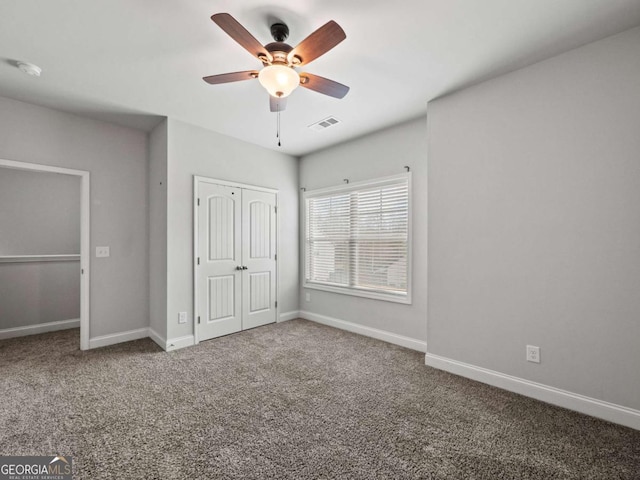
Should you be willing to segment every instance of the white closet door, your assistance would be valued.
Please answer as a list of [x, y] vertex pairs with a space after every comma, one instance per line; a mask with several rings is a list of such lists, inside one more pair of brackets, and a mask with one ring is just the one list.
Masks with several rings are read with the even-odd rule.
[[198, 334], [199, 341], [240, 331], [242, 327], [242, 270], [237, 268], [242, 266], [242, 237], [241, 233], [242, 189], [200, 182], [198, 188], [200, 204], [198, 208], [198, 249], [199, 265], [197, 266], [198, 312], [200, 319]]
[[243, 315], [242, 328], [247, 329], [275, 322], [276, 318], [276, 208], [276, 195], [272, 193], [243, 189], [242, 194], [242, 231], [243, 265], [247, 267], [243, 272]]

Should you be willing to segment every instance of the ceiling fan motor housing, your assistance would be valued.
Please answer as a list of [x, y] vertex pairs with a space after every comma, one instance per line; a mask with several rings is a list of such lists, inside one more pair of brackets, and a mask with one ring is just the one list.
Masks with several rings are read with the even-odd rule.
[[274, 64], [288, 64], [287, 54], [293, 49], [291, 46], [283, 42], [289, 37], [289, 28], [283, 23], [275, 23], [271, 25], [271, 34], [275, 41], [264, 46], [264, 48], [272, 55]]
[[281, 42], [273, 42], [265, 45], [265, 49], [272, 55], [273, 61], [272, 63], [279, 64], [277, 63], [287, 64], [289, 63], [287, 59], [287, 54], [292, 50], [291, 46], [285, 43]]
[[271, 25], [270, 31], [272, 36], [276, 42], [284, 42], [288, 38], [289, 34], [289, 29], [287, 25], [283, 23], [275, 23]]

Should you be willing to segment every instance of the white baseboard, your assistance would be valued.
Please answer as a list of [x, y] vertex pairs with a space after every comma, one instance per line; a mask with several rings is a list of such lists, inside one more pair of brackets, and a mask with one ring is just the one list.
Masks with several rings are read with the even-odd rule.
[[149, 337], [149, 329], [147, 327], [118, 333], [105, 335], [92, 338], [89, 341], [89, 347], [90, 349], [102, 347], [115, 344], [139, 339]]
[[0, 330], [0, 339], [5, 339], [37, 334], [73, 328], [79, 328], [80, 324], [80, 319], [70, 319], [68, 320], [64, 320], [51, 322], [40, 324], [9, 328]]
[[[140, 339], [148, 337], [156, 343], [164, 350], [169, 351], [194, 345], [194, 337], [192, 335], [166, 340], [151, 328], [146, 327], [133, 330], [100, 336], [89, 339], [89, 349], [93, 349], [116, 344]], [[66, 329], [80, 327], [80, 319], [67, 320], [29, 326], [12, 328], [0, 330], [0, 339], [11, 338]]]
[[354, 323], [306, 311], [299, 311], [299, 317], [305, 319], [336, 328], [348, 331], [391, 343], [422, 352], [426, 352], [427, 346], [426, 342], [408, 337]]
[[149, 327], [149, 338], [150, 338], [164, 350], [166, 349], [166, 345], [167, 345], [166, 339], [165, 339], [153, 329]]
[[278, 322], [282, 322], [299, 318], [300, 314], [300, 313], [297, 309], [296, 311], [292, 311], [283, 313], [279, 316]]
[[191, 346], [195, 344], [195, 340], [193, 335], [189, 335], [187, 336], [179, 337], [167, 340], [165, 349], [167, 352], [187, 347]]
[[640, 411], [542, 384], [498, 372], [436, 355], [428, 353], [425, 356], [425, 364], [432, 367], [513, 392], [555, 405], [636, 429], [640, 431]]

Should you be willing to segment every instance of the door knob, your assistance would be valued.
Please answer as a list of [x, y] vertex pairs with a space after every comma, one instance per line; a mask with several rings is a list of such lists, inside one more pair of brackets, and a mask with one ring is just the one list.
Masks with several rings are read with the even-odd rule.
[[242, 266], [242, 270], [246, 270], [249, 268], [246, 266]]
[[243, 267], [239, 265], [234, 268], [239, 271], [239, 270], [243, 270]]

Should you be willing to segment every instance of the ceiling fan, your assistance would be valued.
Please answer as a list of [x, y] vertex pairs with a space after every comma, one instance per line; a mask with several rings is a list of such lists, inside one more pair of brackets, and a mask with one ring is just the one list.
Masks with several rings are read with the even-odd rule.
[[350, 91], [348, 87], [332, 80], [305, 72], [299, 74], [295, 69], [309, 63], [329, 51], [345, 39], [346, 35], [342, 28], [333, 20], [319, 28], [294, 47], [284, 43], [289, 34], [289, 28], [283, 23], [274, 23], [271, 27], [271, 34], [275, 41], [264, 46], [236, 20], [228, 13], [213, 14], [211, 20], [264, 65], [261, 70], [251, 70], [208, 76], [202, 79], [209, 84], [219, 84], [246, 80], [257, 79], [270, 95], [270, 111], [275, 112], [283, 111], [286, 107], [286, 97], [299, 86], [339, 99], [343, 98]]

